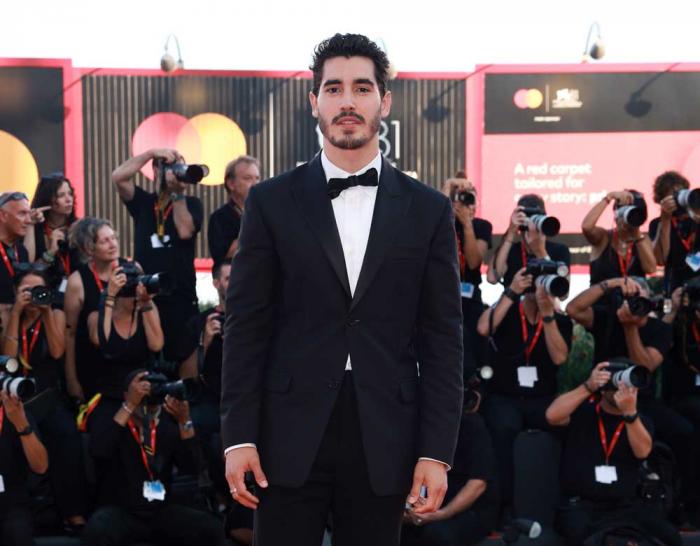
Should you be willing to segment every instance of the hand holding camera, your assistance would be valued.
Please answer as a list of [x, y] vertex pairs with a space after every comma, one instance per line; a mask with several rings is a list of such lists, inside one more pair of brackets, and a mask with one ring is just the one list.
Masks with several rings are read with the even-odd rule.
[[621, 384], [615, 393], [614, 396], [615, 403], [618, 409], [625, 415], [631, 415], [637, 413], [637, 388], [625, 384]]
[[602, 362], [595, 366], [586, 382], [588, 390], [594, 392], [599, 390], [609, 382], [612, 374], [607, 368], [608, 364], [607, 362]]
[[533, 286], [533, 276], [527, 272], [527, 268], [523, 267], [514, 276], [510, 286], [510, 289], [514, 292], [519, 295], [523, 294], [526, 291]]
[[206, 350], [210, 345], [216, 335], [220, 335], [222, 332], [222, 322], [221, 320], [222, 314], [218, 313], [212, 313], [207, 317], [204, 332], [203, 340], [203, 345]]
[[[54, 256], [56, 256], [61, 250], [62, 246], [64, 246], [66, 242], [66, 233], [64, 228], [53, 229], [50, 236], [48, 252]], [[64, 245], [60, 244], [64, 242]]]
[[121, 266], [113, 269], [110, 275], [110, 278], [108, 282], [107, 291], [109, 297], [115, 298], [126, 284], [127, 280], [127, 277], [122, 267]]
[[674, 216], [679, 209], [674, 195], [672, 194], [665, 197], [659, 202], [661, 214], [661, 219], [667, 220]]
[[536, 300], [539, 311], [541, 316], [545, 317], [553, 315], [555, 311], [554, 304], [550, 295], [545, 287], [542, 283], [537, 283], [536, 288]]
[[4, 408], [5, 413], [8, 419], [17, 431], [21, 431], [25, 430], [29, 427], [29, 423], [25, 413], [24, 406], [21, 400], [18, 396], [9, 394], [4, 390], [0, 390], [0, 399]]
[[190, 419], [190, 413], [189, 404], [186, 400], [181, 400], [166, 394], [164, 402], [164, 409], [171, 415], [172, 415], [179, 424], [187, 423]]
[[146, 380], [147, 372], [140, 372], [134, 377], [129, 385], [126, 397], [126, 402], [130, 408], [135, 408], [141, 405], [145, 397], [149, 396], [151, 392], [151, 383]]
[[607, 193], [606, 200], [614, 200], [618, 206], [625, 206], [630, 205], [634, 202], [634, 197], [632, 193], [628, 191], [615, 191]]

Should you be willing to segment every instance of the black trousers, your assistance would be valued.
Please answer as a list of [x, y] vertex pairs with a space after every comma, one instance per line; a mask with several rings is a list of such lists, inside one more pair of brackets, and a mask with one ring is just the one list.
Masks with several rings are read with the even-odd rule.
[[173, 361], [181, 361], [187, 358], [195, 348], [189, 336], [183, 334], [184, 327], [193, 316], [197, 315], [198, 311], [197, 303], [177, 294], [165, 297], [156, 297], [155, 301], [158, 308], [164, 339], [163, 353], [166, 360]]
[[85, 468], [80, 434], [77, 429], [75, 418], [61, 398], [37, 423], [40, 435], [46, 446], [50, 462], [48, 474], [57, 509], [61, 517], [65, 519], [69, 517], [78, 515], [87, 516]]
[[216, 492], [225, 498], [230, 498], [229, 488], [225, 478], [224, 460], [221, 455], [223, 448], [220, 433], [220, 415], [218, 398], [207, 390], [195, 400], [190, 403], [191, 417], [197, 432], [196, 436], [200, 441], [207, 463], [207, 468]]
[[338, 398], [307, 481], [301, 488], [289, 488], [271, 485], [266, 489], [258, 489], [260, 503], [255, 516], [255, 546], [321, 546], [324, 532], [330, 514], [332, 521], [332, 542], [334, 546], [399, 546], [403, 510], [408, 490], [405, 495], [381, 496], [374, 494], [370, 484], [362, 440], [352, 373], [346, 372]]
[[28, 506], [23, 504], [18, 504], [13, 506], [3, 506], [0, 510], [0, 546], [34, 546], [33, 533], [33, 526], [32, 515]]
[[497, 460], [501, 490], [501, 498], [504, 504], [512, 504], [513, 494], [514, 469], [513, 448], [516, 436], [522, 431], [528, 429], [551, 430], [546, 420], [545, 413], [555, 396], [523, 397], [510, 396], [495, 394], [490, 394], [486, 399], [481, 411], [491, 434]]
[[640, 529], [648, 533], [668, 546], [681, 546], [682, 542], [680, 535], [674, 525], [655, 509], [638, 501], [622, 501], [618, 503], [605, 503], [589, 501], [577, 498], [563, 500], [558, 510], [556, 526], [557, 530], [566, 540], [568, 545], [573, 546], [581, 545], [589, 537], [597, 532], [621, 522], [633, 523]]
[[223, 523], [209, 513], [178, 505], [164, 505], [163, 507], [149, 514], [134, 514], [119, 506], [107, 506], [99, 509], [91, 517], [81, 536], [81, 545], [86, 546], [127, 546], [137, 542], [147, 542], [165, 546], [175, 545], [180, 546], [224, 546]]
[[410, 524], [404, 525], [401, 540], [401, 546], [468, 546], [476, 544], [488, 535], [490, 529], [474, 510], [467, 510], [450, 519], [427, 524], [421, 527], [417, 527]]

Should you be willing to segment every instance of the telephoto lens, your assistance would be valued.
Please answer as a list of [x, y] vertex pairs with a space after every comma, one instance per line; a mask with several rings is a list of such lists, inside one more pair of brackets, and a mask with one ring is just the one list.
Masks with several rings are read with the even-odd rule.
[[648, 387], [651, 382], [651, 374], [646, 368], [625, 361], [615, 360], [611, 360], [605, 370], [611, 373], [611, 377], [608, 383], [602, 387], [602, 390], [617, 390], [623, 385], [640, 389]]
[[695, 210], [700, 209], [700, 189], [684, 189], [676, 192], [675, 191], [674, 198], [678, 207], [684, 209], [691, 209]]
[[647, 215], [646, 210], [636, 206], [629, 205], [616, 208], [615, 213], [616, 219], [629, 226], [634, 227], [640, 227], [646, 220]]
[[[546, 215], [542, 209], [530, 207], [521, 207], [521, 210], [532, 222], [537, 231], [548, 237], [555, 236], [560, 232], [560, 221], [555, 217]], [[519, 231], [527, 231], [527, 226], [520, 226]]]
[[36, 393], [36, 388], [34, 379], [11, 375], [0, 371], [0, 391], [3, 391], [9, 395], [18, 397], [20, 400], [24, 401], [32, 397]]

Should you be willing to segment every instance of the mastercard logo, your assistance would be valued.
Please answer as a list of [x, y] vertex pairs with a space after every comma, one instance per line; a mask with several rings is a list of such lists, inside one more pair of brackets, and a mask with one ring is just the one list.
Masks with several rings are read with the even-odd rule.
[[514, 94], [513, 101], [516, 106], [521, 109], [534, 109], [538, 108], [542, 105], [544, 98], [542, 92], [537, 89], [520, 89]]
[[32, 199], [39, 177], [39, 170], [35, 159], [28, 147], [19, 139], [10, 133], [0, 130], [0, 192], [11, 191], [20, 191], [25, 193]]
[[[179, 151], [188, 163], [206, 164], [209, 168], [209, 175], [200, 182], [206, 185], [218, 185], [223, 183], [226, 163], [247, 152], [245, 135], [238, 125], [228, 117], [217, 113], [203, 113], [188, 119], [182, 115], [170, 112], [161, 112], [144, 119], [133, 134], [132, 141], [132, 155], [138, 155], [154, 148], [173, 148]], [[150, 160], [140, 171], [149, 179], [153, 180], [153, 170]]]

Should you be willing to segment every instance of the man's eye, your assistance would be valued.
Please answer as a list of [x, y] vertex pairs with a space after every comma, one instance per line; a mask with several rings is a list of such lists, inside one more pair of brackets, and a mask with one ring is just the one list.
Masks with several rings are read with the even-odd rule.
[[339, 88], [335, 87], [329, 87], [331, 88], [327, 88], [326, 91], [329, 94], [337, 94], [340, 90]]
[[365, 87], [360, 87], [359, 89], [358, 87], [358, 92], [363, 93], [369, 93], [371, 90], [369, 88]]

